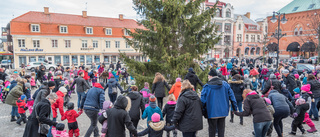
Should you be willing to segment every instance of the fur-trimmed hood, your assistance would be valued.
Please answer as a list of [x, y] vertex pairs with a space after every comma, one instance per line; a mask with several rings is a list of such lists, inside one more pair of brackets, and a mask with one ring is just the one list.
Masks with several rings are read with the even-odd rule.
[[119, 96], [118, 97], [114, 105], [115, 108], [118, 108], [123, 109], [127, 111], [129, 111], [131, 108], [131, 99], [128, 97], [126, 97], [121, 95]]
[[242, 84], [243, 82], [243, 80], [229, 80], [228, 83], [231, 84]]
[[162, 130], [165, 126], [165, 121], [162, 121], [158, 122], [150, 122], [149, 125], [153, 130], [158, 131]]

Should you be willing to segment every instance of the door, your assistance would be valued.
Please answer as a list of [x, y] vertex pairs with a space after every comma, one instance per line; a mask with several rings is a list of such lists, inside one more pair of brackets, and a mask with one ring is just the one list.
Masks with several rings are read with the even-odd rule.
[[54, 56], [46, 56], [46, 61], [47, 59], [48, 64], [53, 64], [53, 62]]

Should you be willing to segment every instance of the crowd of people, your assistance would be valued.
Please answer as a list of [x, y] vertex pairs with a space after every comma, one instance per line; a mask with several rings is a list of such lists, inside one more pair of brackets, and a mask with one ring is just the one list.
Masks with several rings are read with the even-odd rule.
[[[118, 62], [115, 68], [112, 62], [107, 68], [103, 63], [89, 67], [81, 65], [77, 67], [73, 66], [64, 68], [60, 63], [54, 71], [47, 72], [42, 64], [28, 76], [24, 69], [11, 71], [0, 69], [0, 82], [1, 100], [12, 107], [10, 122], [15, 122], [19, 125], [26, 123], [23, 137], [39, 137], [46, 136], [50, 137], [57, 134], [62, 134], [66, 126], [60, 121], [67, 120], [68, 133], [70, 137], [80, 136], [80, 130], [86, 129], [79, 129], [77, 118], [84, 112], [90, 120], [90, 125], [84, 136], [89, 137], [93, 134], [96, 137], [100, 136], [107, 137], [126, 137], [126, 127], [132, 137], [148, 135], [152, 137], [162, 137], [165, 131], [168, 137], [172, 135], [176, 137], [179, 131], [186, 137], [195, 137], [198, 131], [204, 128], [203, 119], [207, 118], [208, 136], [213, 137], [225, 137], [225, 125], [226, 117], [230, 114], [230, 123], [234, 122], [234, 115], [241, 117], [239, 124], [244, 125], [243, 117], [253, 115], [253, 135], [260, 137], [271, 136], [274, 127], [278, 136], [282, 137], [284, 133], [282, 119], [292, 117], [292, 130], [288, 133], [296, 136], [298, 127], [302, 134], [318, 132], [314, 123], [319, 120], [320, 84], [320, 67], [316, 67], [313, 71], [298, 75], [295, 64], [280, 63], [278, 68], [274, 68], [269, 64], [254, 63], [255, 61], [239, 61], [232, 59], [228, 62], [213, 63], [204, 67], [209, 67], [208, 80], [205, 85], [196, 74], [193, 68], [189, 68], [184, 78], [176, 78], [175, 83], [171, 83], [160, 73], [155, 73], [152, 84], [145, 81], [143, 89], [138, 89], [133, 80], [129, 79], [129, 75], [126, 69]], [[139, 133], [137, 128], [141, 119], [146, 119], [148, 127]], [[77, 110], [70, 98], [72, 93], [77, 93]], [[130, 85], [128, 89], [124, 89], [120, 84], [120, 80]], [[303, 126], [305, 122], [310, 128], [306, 131]], [[105, 97], [106, 91], [109, 97], [108, 101]], [[97, 128], [100, 122], [102, 129]], [[28, 109], [29, 117], [25, 114]], [[198, 88], [202, 90], [198, 94]], [[165, 103], [165, 97], [169, 97]]]

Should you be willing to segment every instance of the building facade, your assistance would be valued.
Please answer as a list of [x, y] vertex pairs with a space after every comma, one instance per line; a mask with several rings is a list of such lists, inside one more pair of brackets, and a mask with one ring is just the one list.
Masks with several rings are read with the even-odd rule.
[[[319, 34], [317, 33], [318, 27], [319, 22], [320, 24], [320, 1], [308, 0], [294, 0], [277, 12], [285, 13], [285, 16], [288, 21], [284, 24], [280, 23], [280, 30], [283, 34], [287, 34], [280, 39], [279, 46], [279, 54], [280, 58], [286, 58], [291, 57], [302, 56], [302, 58], [308, 58], [317, 55], [316, 50], [317, 45], [318, 46], [319, 42], [318, 37], [319, 39]], [[273, 17], [269, 15], [268, 20], [268, 28], [269, 26], [268, 33], [269, 42], [270, 48], [273, 45], [278, 46], [277, 39], [271, 36], [276, 33], [278, 28], [278, 22], [273, 23], [269, 20]]]
[[124, 52], [131, 58], [139, 61], [143, 61], [146, 59], [141, 54], [133, 49], [132, 46], [127, 44], [123, 36], [129, 38], [127, 30], [134, 32], [135, 28], [144, 29], [144, 26], [139, 26], [135, 20], [129, 19], [124, 19], [120, 13], [119, 18], [112, 18], [87, 16], [87, 11], [83, 11], [81, 15], [75, 15], [55, 13], [50, 13], [48, 7], [44, 7], [44, 12], [37, 12], [31, 11], [13, 19], [10, 23], [10, 32], [12, 36], [15, 66], [19, 66], [22, 64], [27, 64], [30, 62], [42, 61], [46, 60], [54, 64], [62, 63], [63, 66], [80, 65], [91, 65], [93, 62], [98, 63], [103, 62], [107, 64], [119, 61], [119, 51]]

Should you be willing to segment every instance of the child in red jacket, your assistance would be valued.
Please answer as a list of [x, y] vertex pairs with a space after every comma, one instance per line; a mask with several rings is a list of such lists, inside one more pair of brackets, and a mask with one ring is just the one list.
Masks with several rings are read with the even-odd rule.
[[21, 125], [22, 120], [25, 124], [27, 121], [25, 111], [29, 108], [25, 106], [27, 105], [26, 104], [25, 100], [26, 102], [26, 97], [25, 95], [21, 95], [21, 96], [16, 102], [17, 107], [18, 105], [18, 113], [20, 114], [20, 118], [15, 122], [19, 125]]
[[74, 103], [71, 102], [67, 104], [67, 109], [68, 109], [62, 117], [61, 119], [62, 121], [66, 119], [68, 120], [68, 124], [69, 132], [68, 131], [69, 137], [73, 137], [73, 135], [77, 137], [80, 135], [80, 131], [78, 127], [78, 122], [77, 124], [76, 118], [80, 116], [82, 113], [82, 111], [80, 111], [77, 113], [74, 109]]

